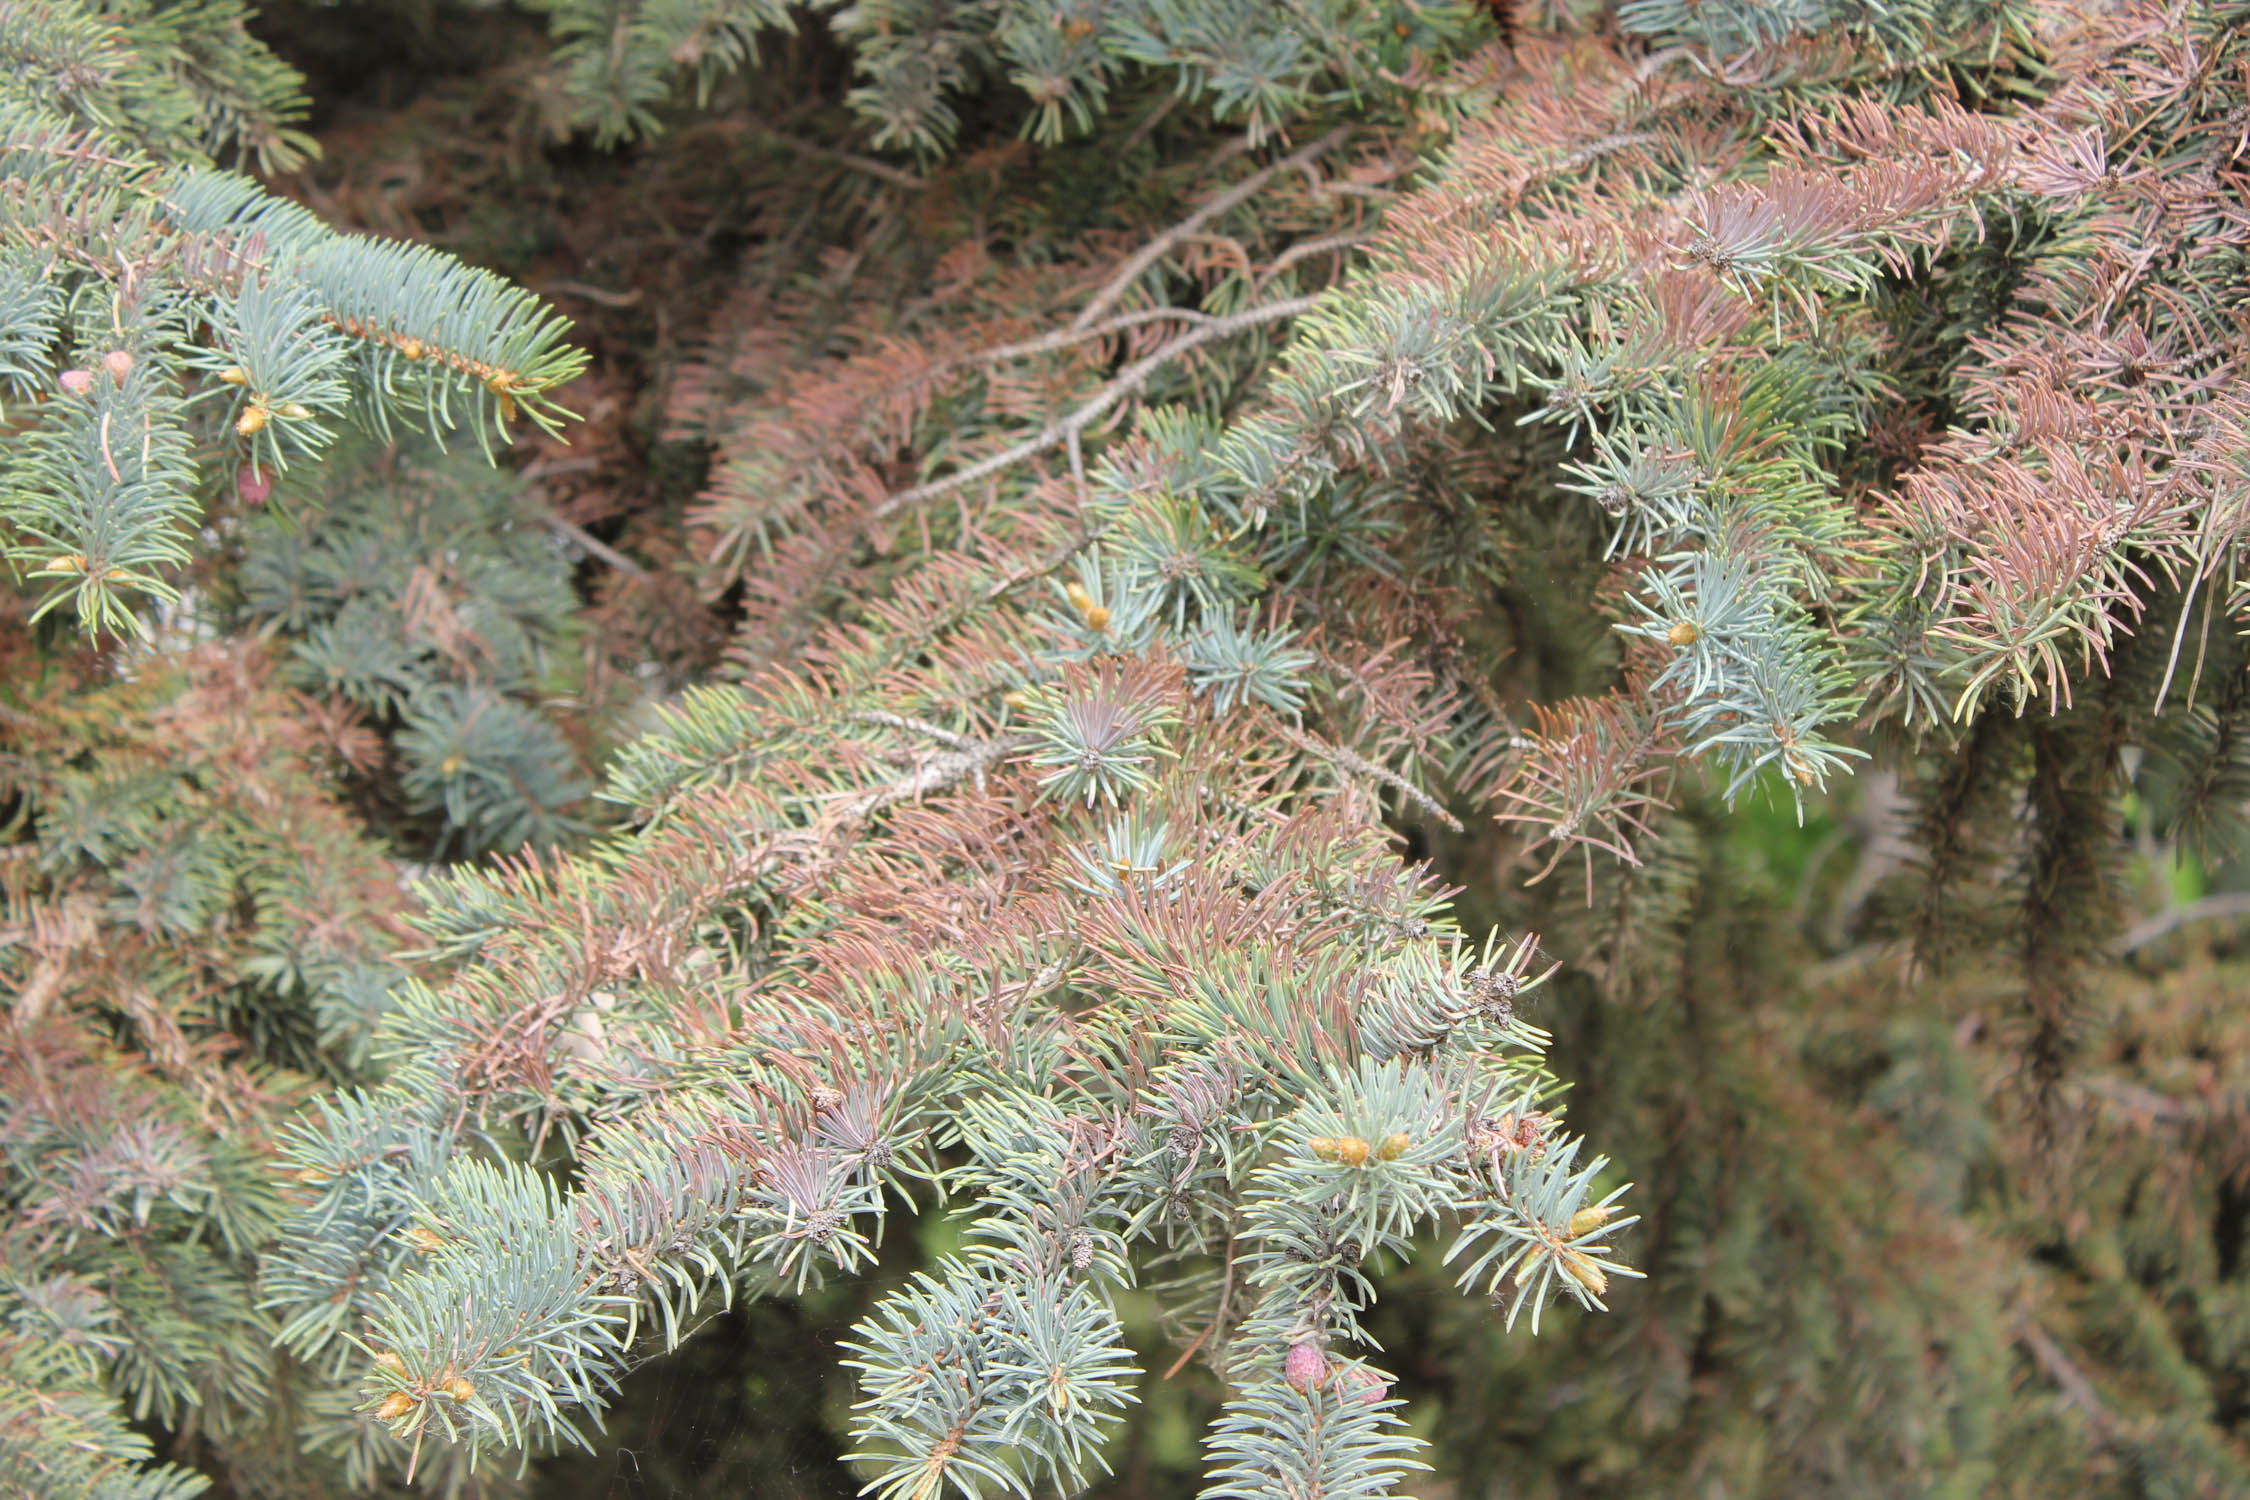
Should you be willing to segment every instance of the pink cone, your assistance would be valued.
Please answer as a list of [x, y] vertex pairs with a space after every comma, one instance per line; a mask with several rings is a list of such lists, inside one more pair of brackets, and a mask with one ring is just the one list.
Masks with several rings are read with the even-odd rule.
[[1284, 1377], [1292, 1387], [1300, 1391], [1307, 1391], [1317, 1388], [1327, 1377], [1327, 1363], [1318, 1345], [1309, 1341], [1291, 1346], [1284, 1359]]
[[1388, 1394], [1389, 1384], [1379, 1372], [1363, 1364], [1347, 1364], [1338, 1366], [1334, 1372], [1335, 1392], [1338, 1399], [1354, 1401], [1362, 1405], [1375, 1405]]

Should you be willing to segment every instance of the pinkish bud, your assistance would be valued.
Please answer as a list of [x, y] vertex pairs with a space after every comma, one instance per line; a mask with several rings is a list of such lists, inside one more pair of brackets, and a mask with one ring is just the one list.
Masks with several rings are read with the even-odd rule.
[[1292, 1345], [1285, 1356], [1284, 1367], [1285, 1380], [1298, 1391], [1309, 1391], [1318, 1387], [1327, 1377], [1327, 1363], [1318, 1344], [1309, 1341]]
[[1362, 1405], [1373, 1405], [1381, 1401], [1388, 1393], [1389, 1383], [1379, 1372], [1364, 1364], [1353, 1363], [1340, 1365], [1333, 1372], [1334, 1394], [1339, 1401], [1352, 1401]]
[[133, 355], [126, 350], [113, 350], [103, 356], [103, 363], [115, 381], [121, 383], [130, 375], [135, 363]]
[[239, 499], [244, 505], [255, 506], [263, 504], [271, 494], [274, 483], [271, 473], [258, 465], [244, 465], [237, 470], [236, 486]]
[[69, 369], [60, 374], [59, 383], [63, 390], [71, 394], [83, 396], [89, 393], [93, 388], [94, 378], [90, 370], [83, 369]]

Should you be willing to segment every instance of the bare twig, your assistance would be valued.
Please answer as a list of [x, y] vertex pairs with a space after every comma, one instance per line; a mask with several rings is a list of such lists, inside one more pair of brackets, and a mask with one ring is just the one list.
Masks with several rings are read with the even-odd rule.
[[574, 523], [557, 516], [549, 515], [541, 518], [546, 526], [618, 571], [631, 576], [645, 576], [647, 571], [644, 566], [601, 541]]
[[908, 774], [847, 798], [822, 820], [823, 827], [818, 831], [831, 839], [846, 829], [852, 829], [882, 809], [982, 774], [994, 764], [1038, 742], [1031, 734], [1014, 734], [987, 741], [970, 741], [962, 749], [952, 749], [925, 757]]
[[2136, 924], [2117, 942], [2118, 953], [2131, 953], [2184, 926], [2200, 921], [2250, 915], [2250, 893], [2219, 893], [2156, 914]]
[[913, 191], [923, 191], [927, 185], [925, 181], [901, 169], [876, 159], [807, 142], [779, 131], [766, 129], [760, 132], [792, 152], [803, 156], [835, 162], [894, 186]]
[[1328, 252], [1342, 253], [1370, 242], [1374, 237], [1372, 233], [1348, 233], [1329, 236], [1299, 243], [1290, 247], [1259, 273], [1253, 287], [1260, 291], [1287, 268], [1300, 261]]
[[2132, 1115], [2145, 1116], [2150, 1119], [2178, 1123], [2194, 1119], [2201, 1111], [2182, 1100], [2124, 1080], [2100, 1077], [2078, 1079], [2077, 1085], [2082, 1091]]
[[967, 737], [924, 720], [881, 710], [865, 710], [852, 715], [857, 720], [923, 735], [957, 750], [966, 751], [974, 749], [976, 742]]
[[1069, 325], [1074, 332], [1091, 325], [1134, 285], [1149, 268], [1183, 240], [1201, 231], [1206, 224], [1232, 210], [1262, 189], [1276, 174], [1309, 164], [1347, 138], [1351, 127], [1339, 127], [1290, 155], [1243, 180], [1143, 246], [1113, 276]]
[[627, 307], [635, 305], [642, 299], [642, 289], [636, 288], [629, 292], [621, 293], [574, 280], [555, 280], [543, 284], [539, 290], [550, 296], [560, 294], [579, 297], [608, 307]]
[[955, 369], [986, 365], [1082, 343], [1133, 327], [1161, 321], [1182, 321], [1202, 325], [1217, 321], [1213, 316], [1195, 309], [1169, 306], [1139, 310], [1118, 315], [1099, 324], [1081, 328], [1076, 326], [1030, 339], [986, 349], [942, 364], [934, 373], [949, 373]]
[[1299, 748], [1350, 773], [1377, 780], [1399, 792], [1455, 832], [1465, 832], [1465, 826], [1440, 803], [1396, 773], [1343, 747], [1329, 745], [1301, 731], [1283, 724], [1280, 728], [1281, 736]]
[[567, 459], [544, 457], [536, 459], [519, 471], [517, 477], [527, 483], [559, 474], [586, 472], [599, 468], [601, 462], [599, 458], [587, 456]]
[[2116, 1436], [2117, 1424], [2087, 1377], [2044, 1329], [2034, 1319], [2026, 1318], [2017, 1326], [2016, 1335], [2040, 1369], [2061, 1391], [2066, 1401], [2080, 1410], [2097, 1440], [2106, 1444]]
[[1116, 155], [1122, 158], [1147, 138], [1181, 101], [1185, 96], [1177, 92], [1167, 96], [1139, 122], [1131, 133], [1118, 148]]
[[1161, 1378], [1167, 1380], [1174, 1378], [1212, 1335], [1221, 1329], [1227, 1317], [1233, 1288], [1233, 1276], [1237, 1237], [1231, 1232], [1228, 1237], [1220, 1290], [1212, 1320], [1181, 1353]]
[[890, 496], [871, 510], [864, 524], [873, 527], [912, 507], [948, 493], [1062, 443], [1085, 430], [1137, 390], [1159, 369], [1200, 345], [1310, 310], [1319, 299], [1309, 296], [1280, 301], [1210, 321], [1173, 340], [1123, 370], [1090, 399], [1064, 418], [1052, 422], [1032, 437], [940, 478]]

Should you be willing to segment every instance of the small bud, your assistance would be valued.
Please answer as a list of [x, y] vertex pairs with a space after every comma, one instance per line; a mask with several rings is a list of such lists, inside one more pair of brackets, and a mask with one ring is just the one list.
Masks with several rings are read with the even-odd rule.
[[1606, 1273], [1590, 1258], [1575, 1250], [1564, 1248], [1557, 1251], [1557, 1261], [1563, 1272], [1593, 1295], [1599, 1297], [1606, 1292], [1607, 1282]]
[[811, 1089], [811, 1099], [816, 1111], [824, 1113], [837, 1109], [844, 1101], [846, 1096], [843, 1092], [825, 1084], [815, 1084]]
[[1690, 621], [1681, 621], [1674, 624], [1667, 633], [1667, 638], [1671, 645], [1682, 649], [1693, 645], [1700, 640], [1702, 633], [1697, 625]]
[[476, 1389], [468, 1379], [457, 1376], [446, 1385], [447, 1394], [457, 1403], [466, 1403], [476, 1397]]
[[74, 552], [47, 560], [35, 571], [48, 575], [63, 575], [83, 573], [89, 569], [88, 561], [84, 555]]
[[233, 366], [222, 371], [218, 377], [221, 382], [239, 387], [249, 385], [250, 376], [241, 366]]
[[280, 414], [293, 420], [305, 420], [310, 418], [313, 414], [311, 410], [300, 402], [290, 402], [280, 407]]
[[238, 470], [236, 477], [236, 487], [239, 500], [244, 504], [252, 506], [261, 505], [268, 499], [275, 484], [271, 472], [258, 465], [243, 465]]
[[442, 776], [450, 777], [457, 775], [462, 769], [465, 764], [465, 759], [458, 751], [448, 755], [441, 763], [439, 768]]
[[263, 406], [251, 405], [245, 409], [236, 424], [237, 433], [244, 437], [251, 437], [266, 427], [271, 415]]
[[115, 381], [122, 383], [130, 374], [135, 364], [134, 356], [130, 352], [123, 350], [113, 350], [103, 356], [103, 364]]
[[376, 1419], [385, 1422], [392, 1422], [408, 1413], [415, 1405], [413, 1398], [403, 1391], [394, 1391], [384, 1399], [375, 1412]]
[[501, 417], [504, 422], [513, 422], [518, 417], [518, 404], [513, 396], [503, 391], [497, 396]]
[[1614, 1208], [1609, 1206], [1588, 1206], [1580, 1209], [1572, 1216], [1569, 1226], [1570, 1237], [1577, 1238], [1590, 1233], [1606, 1224], [1615, 1214]]
[[1327, 1377], [1327, 1362], [1318, 1344], [1308, 1341], [1292, 1345], [1285, 1356], [1283, 1373], [1289, 1385], [1300, 1391], [1308, 1391], [1318, 1388]]
[[75, 395], [85, 395], [91, 392], [94, 382], [91, 370], [81, 369], [64, 370], [59, 377], [59, 384], [65, 392]]
[[405, 1373], [405, 1367], [400, 1357], [395, 1352], [386, 1351], [376, 1354], [373, 1362], [375, 1367], [403, 1377]]
[[1021, 690], [1012, 690], [1003, 694], [1001, 700], [1004, 705], [1019, 710], [1027, 709], [1030, 705], [1031, 700], [1028, 694]]
[[322, 1166], [315, 1165], [302, 1168], [295, 1175], [297, 1182], [309, 1185], [318, 1185], [326, 1183], [334, 1174]]
[[1386, 1136], [1377, 1150], [1377, 1157], [1384, 1162], [1397, 1161], [1412, 1146], [1411, 1138], [1407, 1133], [1399, 1132]]
[[406, 1238], [419, 1253], [430, 1254], [442, 1248], [445, 1242], [441, 1236], [427, 1227], [418, 1226], [408, 1231]]
[[1091, 630], [1100, 631], [1105, 630], [1111, 618], [1111, 612], [1108, 607], [1095, 601], [1088, 591], [1079, 583], [1074, 581], [1066, 585], [1066, 595], [1085, 623]]
[[407, 360], [420, 360], [424, 352], [424, 346], [418, 338], [408, 337], [399, 341], [397, 347], [400, 354]]
[[1335, 1161], [1340, 1159], [1340, 1143], [1333, 1138], [1313, 1137], [1308, 1142], [1308, 1146], [1314, 1155], [1322, 1160]]
[[1369, 1145], [1364, 1139], [1354, 1136], [1346, 1136], [1335, 1141], [1336, 1159], [1345, 1165], [1355, 1167], [1364, 1166], [1372, 1154]]

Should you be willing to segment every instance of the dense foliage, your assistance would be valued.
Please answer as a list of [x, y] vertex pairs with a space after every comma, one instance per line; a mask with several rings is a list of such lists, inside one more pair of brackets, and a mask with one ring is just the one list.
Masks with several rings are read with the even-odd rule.
[[2250, 7], [2228, 3], [1462, 5], [1402, 0], [544, 3], [529, 13], [398, 7], [394, 61], [311, 133], [300, 77], [365, 70], [368, 12], [143, 0], [0, 0], [0, 516], [14, 581], [0, 603], [0, 974], [0, 1486], [35, 1496], [560, 1491], [597, 1425], [718, 1338], [848, 1316], [831, 1410], [814, 1382], [722, 1420], [835, 1432], [854, 1481], [881, 1495], [1172, 1494], [2229, 1495], [2250, 1486], [2250, 1286], [2240, 918], [2250, 794], [2250, 409], [2242, 377], [2250, 264]]

